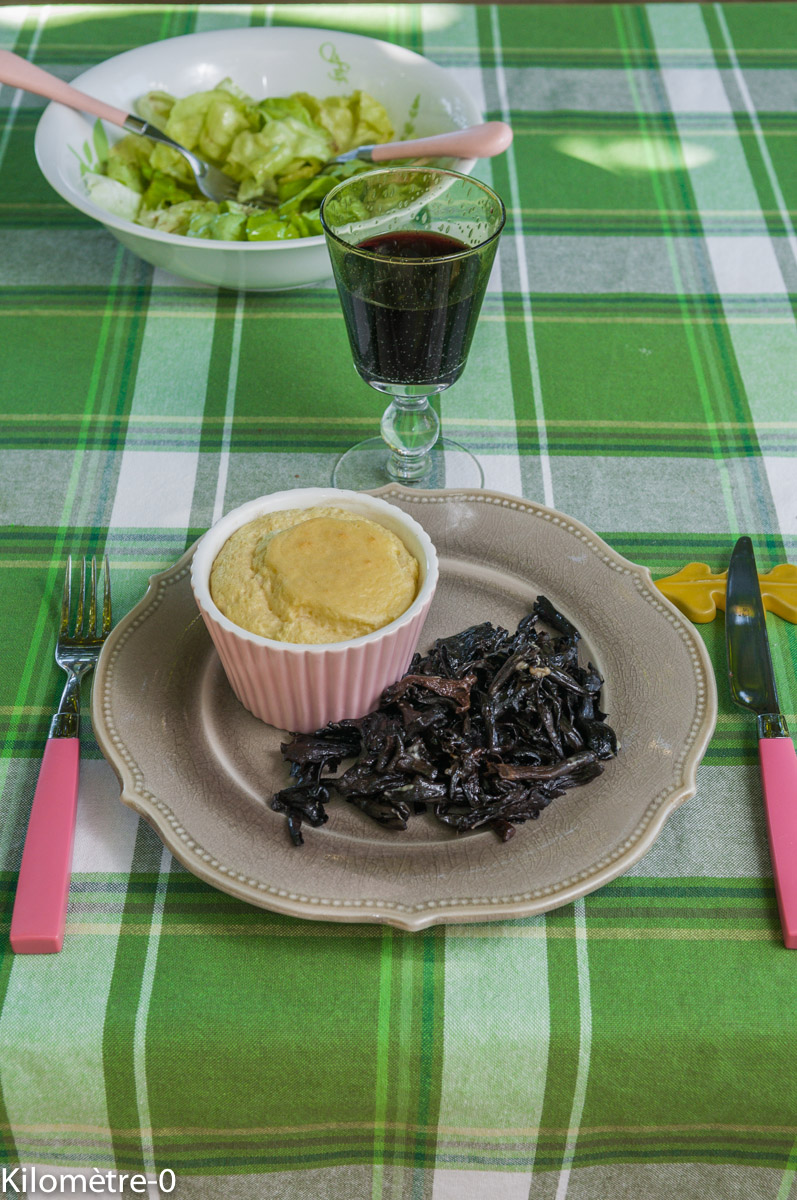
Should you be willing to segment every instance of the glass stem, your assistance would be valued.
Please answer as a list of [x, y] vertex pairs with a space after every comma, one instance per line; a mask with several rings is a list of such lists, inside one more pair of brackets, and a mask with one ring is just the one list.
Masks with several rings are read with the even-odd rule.
[[397, 481], [422, 479], [431, 469], [430, 451], [439, 437], [440, 421], [427, 396], [394, 395], [391, 403], [384, 412], [381, 423], [382, 437], [392, 452], [388, 460], [387, 469], [390, 476]]

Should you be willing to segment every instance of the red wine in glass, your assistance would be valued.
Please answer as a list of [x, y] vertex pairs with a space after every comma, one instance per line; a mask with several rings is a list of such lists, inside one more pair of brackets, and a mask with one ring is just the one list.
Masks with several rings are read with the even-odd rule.
[[356, 248], [369, 254], [353, 254], [346, 260], [344, 285], [340, 295], [356, 369], [366, 382], [428, 385], [436, 390], [455, 383], [464, 368], [480, 309], [489, 270], [464, 242], [443, 233], [412, 228], [370, 237], [358, 243]]

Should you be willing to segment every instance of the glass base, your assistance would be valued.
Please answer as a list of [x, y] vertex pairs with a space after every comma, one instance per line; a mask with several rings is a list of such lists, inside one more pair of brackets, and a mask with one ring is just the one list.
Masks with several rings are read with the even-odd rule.
[[332, 472], [332, 485], [347, 490], [371, 490], [393, 483], [400, 483], [404, 486], [426, 489], [449, 488], [481, 488], [484, 484], [484, 474], [476, 458], [462, 445], [448, 438], [440, 437], [429, 453], [429, 468], [422, 477], [410, 480], [394, 476], [388, 470], [388, 463], [393, 455], [381, 437], [373, 437], [355, 445], [339, 458]]

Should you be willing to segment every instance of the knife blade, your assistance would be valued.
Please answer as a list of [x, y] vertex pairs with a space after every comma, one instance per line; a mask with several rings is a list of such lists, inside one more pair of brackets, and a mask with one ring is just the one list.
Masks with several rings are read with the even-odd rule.
[[730, 690], [734, 702], [756, 714], [761, 775], [771, 857], [784, 943], [787, 948], [797, 948], [797, 754], [780, 710], [763, 605], [752, 543], [750, 537], [741, 537], [734, 547], [728, 571], [726, 587], [726, 644]]

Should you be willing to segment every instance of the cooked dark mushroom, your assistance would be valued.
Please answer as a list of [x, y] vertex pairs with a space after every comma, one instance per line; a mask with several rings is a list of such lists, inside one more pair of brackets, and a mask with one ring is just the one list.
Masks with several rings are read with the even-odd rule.
[[[296, 735], [280, 749], [291, 766], [292, 784], [274, 795], [271, 807], [287, 815], [290, 837], [299, 846], [303, 822], [318, 827], [326, 821], [330, 792], [335, 792], [387, 828], [404, 830], [413, 813], [429, 812], [457, 833], [490, 827], [503, 842], [513, 837], [516, 825], [535, 818], [557, 796], [598, 776], [605, 760], [617, 755], [617, 738], [598, 705], [603, 680], [591, 663], [582, 668], [578, 662], [580, 632], [542, 595], [513, 633], [486, 622], [436, 642], [426, 656], [415, 655], [406, 676], [384, 691], [376, 709], [362, 718], [335, 723], [313, 733]], [[346, 758], [355, 760], [340, 774], [335, 774]]]

